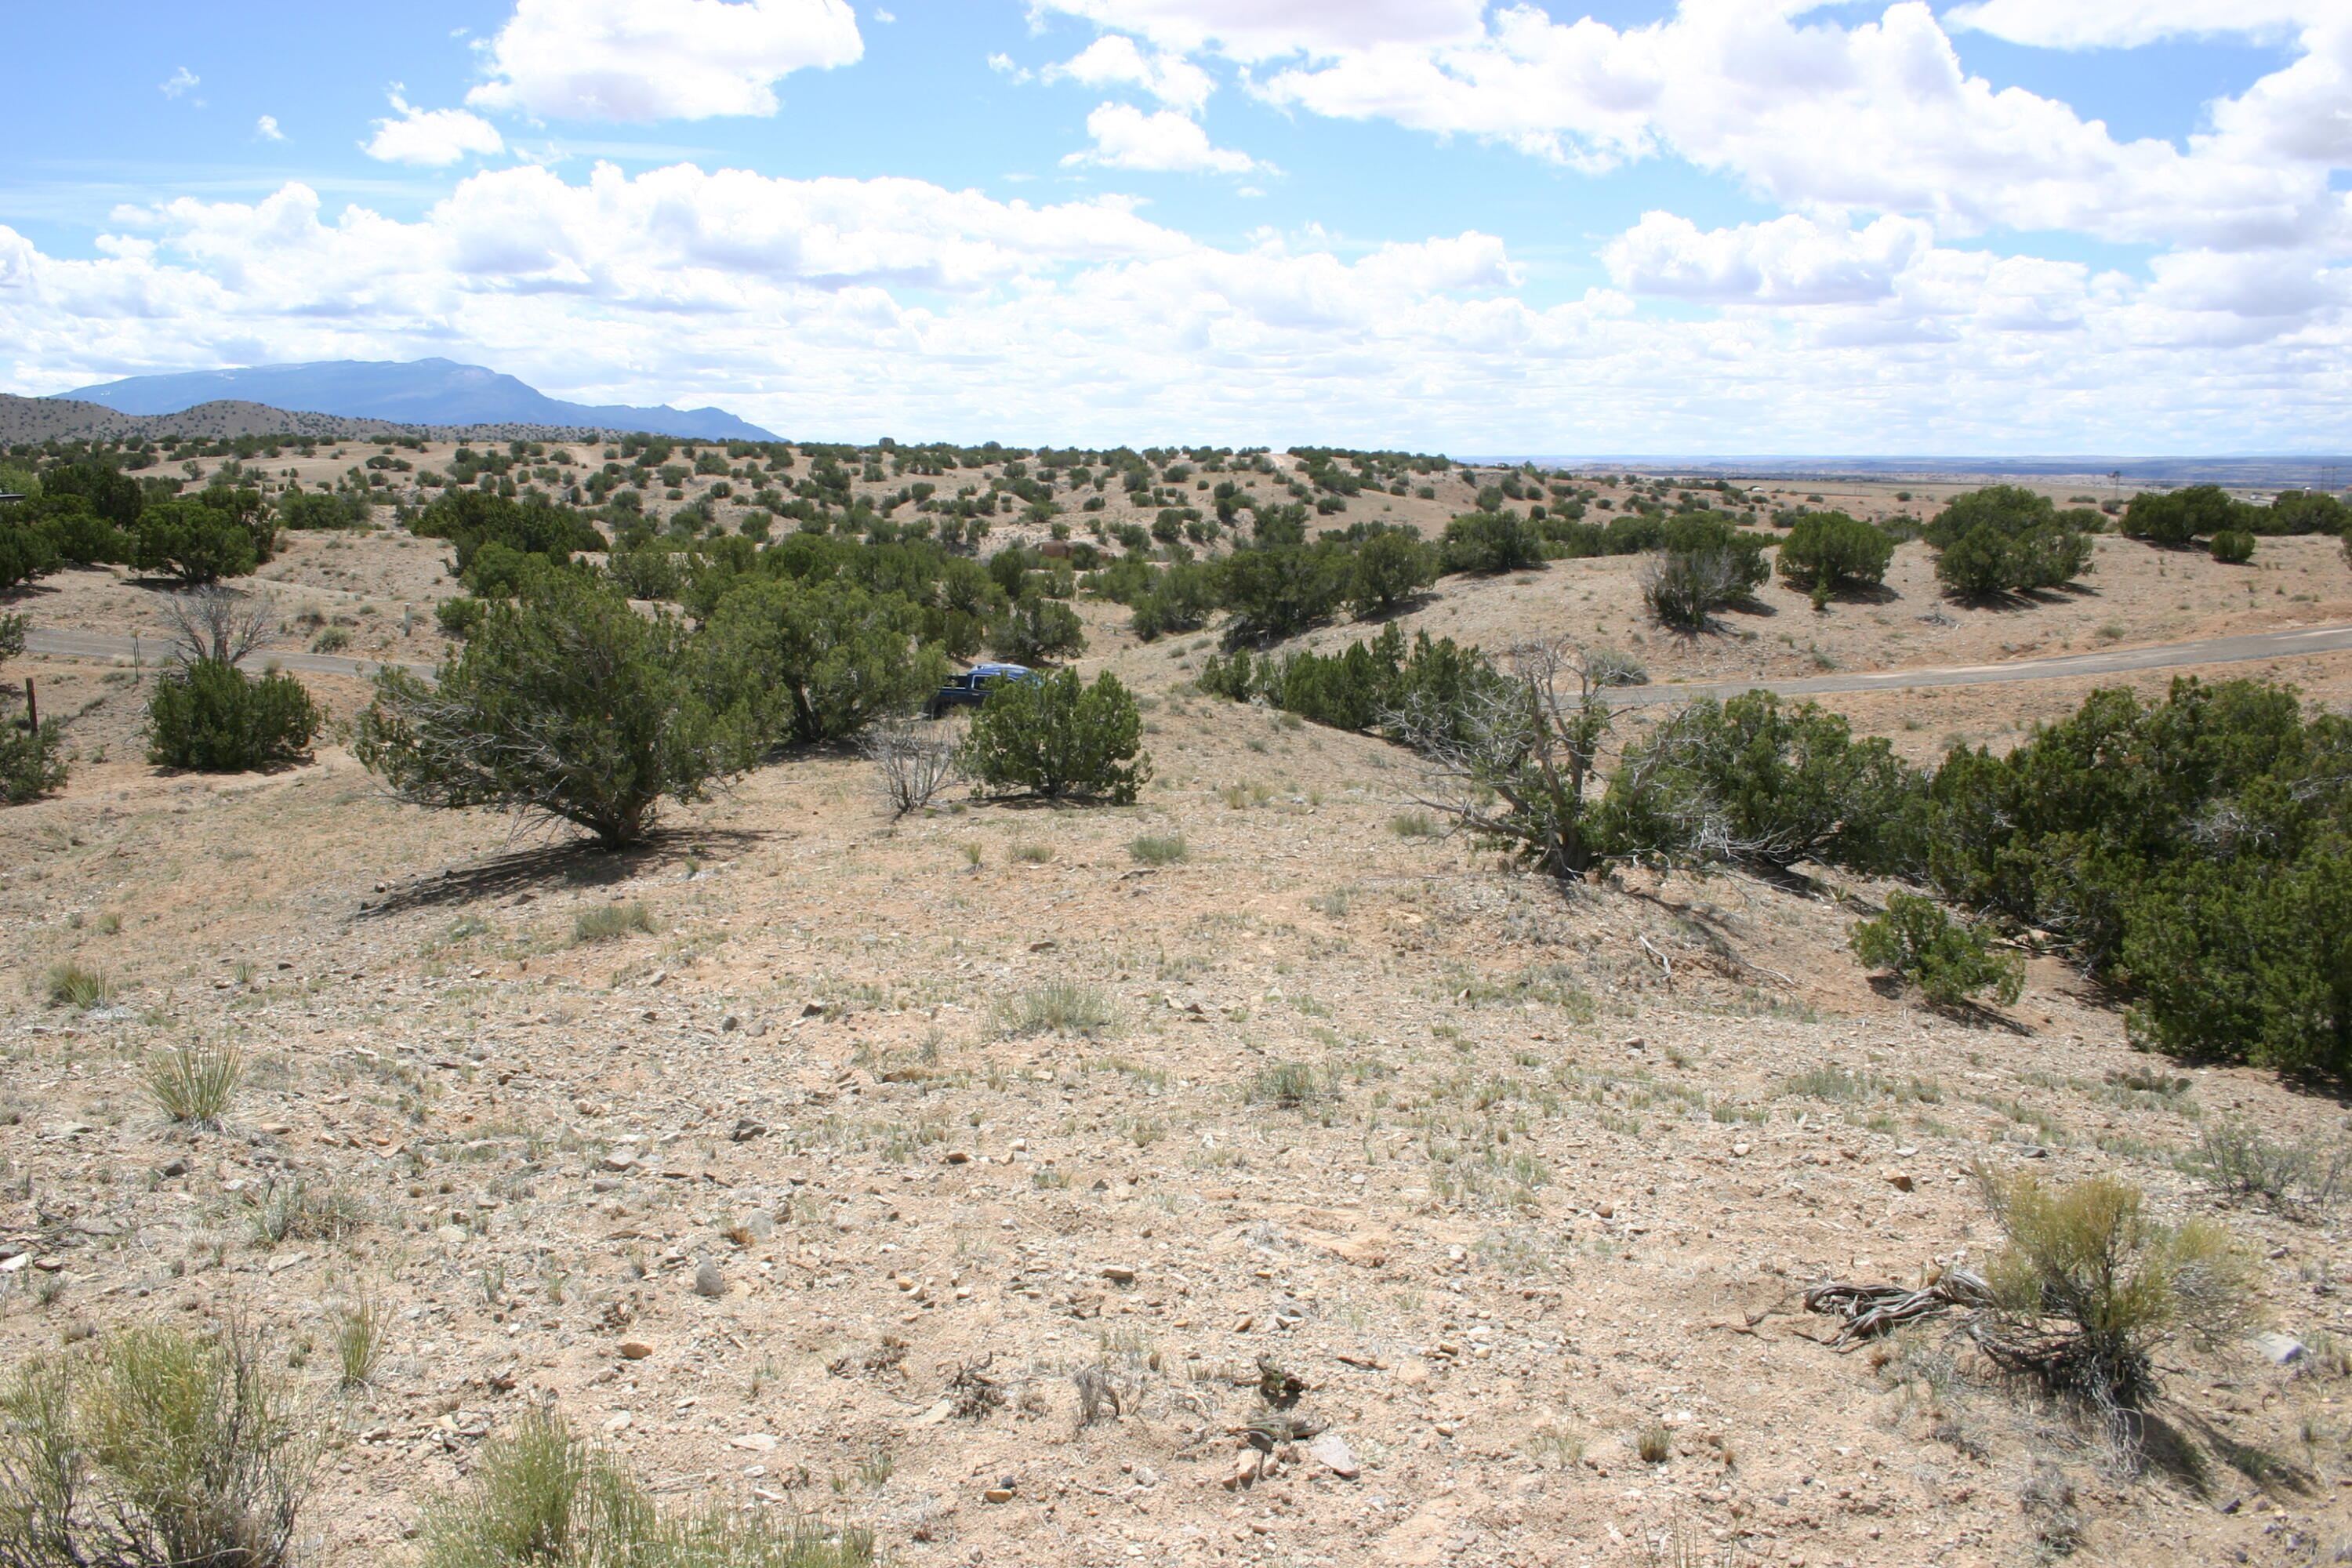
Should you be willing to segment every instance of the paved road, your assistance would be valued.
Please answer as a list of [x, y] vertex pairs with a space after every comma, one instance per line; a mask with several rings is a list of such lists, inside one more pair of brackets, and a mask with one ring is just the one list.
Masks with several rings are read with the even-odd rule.
[[[130, 659], [135, 655], [150, 665], [162, 664], [171, 659], [173, 644], [166, 637], [139, 639], [76, 631], [34, 627], [26, 630], [26, 651], [73, 658], [100, 659]], [[244, 662], [249, 665], [275, 664], [288, 670], [372, 677], [385, 662], [330, 655], [266, 648], [251, 654]], [[431, 665], [410, 663], [402, 667], [430, 673]]]
[[1605, 694], [1614, 704], [1639, 705], [1685, 701], [1704, 696], [1725, 698], [1759, 688], [1791, 697], [1937, 686], [1964, 686], [2112, 675], [2163, 668], [2268, 660], [2324, 652], [2352, 650], [2352, 626], [2330, 626], [1987, 665], [1913, 668], [1770, 681], [1700, 682], [1622, 688]]

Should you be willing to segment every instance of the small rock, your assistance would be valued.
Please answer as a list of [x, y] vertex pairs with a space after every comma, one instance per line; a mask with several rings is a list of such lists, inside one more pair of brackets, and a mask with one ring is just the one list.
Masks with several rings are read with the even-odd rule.
[[825, 1009], [823, 1002], [810, 1001], [803, 1004], [800, 1016], [805, 1018], [821, 1016]]
[[260, 1133], [270, 1136], [283, 1136], [292, 1131], [292, 1125], [283, 1122], [269, 1122], [260, 1124], [257, 1129]]
[[461, 1226], [455, 1225], [444, 1225], [436, 1230], [435, 1235], [439, 1241], [451, 1246], [463, 1245], [468, 1238], [468, 1233]]
[[1233, 1469], [1221, 1482], [1227, 1490], [1238, 1490], [1248, 1487], [1259, 1478], [1266, 1458], [1259, 1449], [1247, 1447], [1236, 1457]]
[[1732, 1153], [1737, 1157], [1744, 1157], [1751, 1152], [1751, 1145], [1744, 1141], [1732, 1145]]
[[1113, 1283], [1122, 1285], [1131, 1284], [1136, 1279], [1136, 1269], [1122, 1266], [1108, 1266], [1101, 1270], [1102, 1278]]
[[723, 1297], [727, 1290], [727, 1285], [722, 1272], [715, 1261], [706, 1259], [698, 1268], [694, 1277], [693, 1289], [696, 1294], [707, 1298]]
[[616, 1173], [626, 1173], [635, 1169], [639, 1162], [634, 1151], [622, 1148], [607, 1154], [601, 1163], [602, 1169]]
[[764, 1135], [768, 1130], [764, 1125], [750, 1119], [740, 1119], [730, 1134], [731, 1142], [741, 1142], [751, 1141]]
[[959, 1165], [970, 1163], [972, 1157], [969, 1151], [954, 1150], [948, 1152], [945, 1157], [946, 1163], [952, 1165]]
[[1888, 1184], [1899, 1191], [1908, 1193], [1915, 1189], [1915, 1179], [1906, 1172], [1896, 1170], [1889, 1170], [1884, 1173]]
[[157, 1168], [158, 1175], [168, 1179], [186, 1175], [192, 1167], [186, 1156], [176, 1156]]
[[1360, 1466], [1343, 1439], [1337, 1433], [1327, 1433], [1317, 1439], [1309, 1448], [1310, 1456], [1332, 1473], [1343, 1479], [1354, 1479], [1360, 1474]]
[[1596, 1207], [1593, 1211], [1597, 1216], [1602, 1219], [1610, 1219], [1614, 1217], [1614, 1209], [1613, 1205], [1603, 1204]]
[[1012, 1478], [1006, 1478], [984, 1490], [983, 1495], [985, 1500], [992, 1504], [1009, 1503], [1014, 1498], [1017, 1489]]
[[2280, 1366], [2290, 1365], [2305, 1358], [2308, 1353], [2307, 1347], [2294, 1336], [2280, 1332], [2270, 1332], [2259, 1336], [2253, 1341], [2254, 1348], [2268, 1360]]
[[754, 1245], [766, 1242], [773, 1237], [776, 1227], [772, 1216], [765, 1210], [753, 1210], [742, 1216], [734, 1226], [734, 1236], [745, 1245]]
[[620, 1343], [618, 1352], [623, 1359], [635, 1361], [646, 1359], [654, 1353], [654, 1347], [649, 1343], [640, 1341], [627, 1341]]
[[2045, 1159], [2049, 1157], [2048, 1148], [2037, 1145], [2031, 1145], [2019, 1150], [2020, 1158], [2031, 1160]]
[[764, 1433], [751, 1433], [731, 1439], [731, 1446], [740, 1449], [757, 1452], [772, 1452], [778, 1446], [778, 1439], [772, 1435]]
[[722, 1018], [719, 1026], [721, 1032], [732, 1032], [741, 1028], [741, 1021], [739, 1016], [730, 1014]]
[[615, 1415], [604, 1423], [604, 1429], [609, 1433], [618, 1433], [625, 1430], [632, 1425], [633, 1417], [629, 1412], [622, 1412]]

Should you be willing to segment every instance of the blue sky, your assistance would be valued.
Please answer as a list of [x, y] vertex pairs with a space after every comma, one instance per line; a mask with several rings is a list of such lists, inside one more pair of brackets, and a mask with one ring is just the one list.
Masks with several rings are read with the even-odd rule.
[[446, 356], [487, 363], [581, 400], [715, 404], [809, 437], [1288, 442], [1560, 452], [2178, 452], [2342, 449], [2352, 405], [2352, 21], [2337, 0], [1991, 0], [1979, 4], [1485, 5], [1475, 0], [416, 0], [395, 10], [288, 5], [7, 6], [22, 71], [0, 108], [0, 389], [41, 394], [140, 373], [300, 359]]

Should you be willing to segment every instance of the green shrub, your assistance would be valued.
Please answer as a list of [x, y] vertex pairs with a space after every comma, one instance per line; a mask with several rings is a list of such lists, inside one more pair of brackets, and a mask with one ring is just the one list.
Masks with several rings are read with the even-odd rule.
[[26, 719], [0, 716], [0, 803], [17, 805], [64, 787], [70, 772], [64, 754], [64, 732], [58, 720], [46, 720], [36, 730]]
[[1359, 618], [1391, 614], [1435, 581], [1442, 563], [1439, 551], [1405, 529], [1388, 529], [1366, 540], [1356, 552], [1348, 604]]
[[1104, 671], [1089, 688], [1073, 669], [998, 685], [973, 716], [961, 761], [971, 777], [993, 787], [1030, 792], [1053, 799], [1073, 796], [1101, 798], [1129, 805], [1151, 773], [1149, 754], [1139, 754], [1140, 714], [1134, 699], [1110, 672]]
[[1129, 853], [1138, 862], [1150, 866], [1164, 866], [1184, 862], [1190, 858], [1190, 849], [1184, 838], [1180, 836], [1169, 837], [1141, 836], [1130, 840]]
[[1808, 589], [1844, 590], [1880, 584], [1894, 553], [1895, 542], [1881, 528], [1842, 512], [1808, 512], [1798, 520], [1779, 548], [1776, 569], [1784, 582]]
[[2152, 1352], [2181, 1332], [2216, 1342], [2242, 1332], [2253, 1318], [2254, 1283], [2224, 1231], [2203, 1219], [2170, 1226], [2151, 1216], [2139, 1189], [2099, 1176], [2054, 1189], [2032, 1173], [1983, 1177], [1988, 1200], [2008, 1244], [1985, 1272], [1992, 1300], [1977, 1341], [1999, 1360], [2102, 1407], [2135, 1405], [2153, 1391]]
[[1194, 631], [1204, 626], [1216, 607], [1216, 576], [1212, 568], [1201, 563], [1180, 562], [1149, 576], [1150, 587], [1130, 600], [1134, 612], [1132, 628], [1139, 639], [1149, 642], [1160, 636]]
[[441, 601], [436, 607], [436, 621], [445, 634], [459, 639], [470, 637], [480, 625], [488, 609], [484, 600], [467, 595], [462, 595]]
[[606, 542], [592, 522], [576, 510], [539, 500], [505, 497], [473, 489], [451, 489], [436, 498], [410, 527], [418, 536], [447, 539], [454, 544], [457, 574], [464, 577], [478, 551], [493, 542], [522, 554], [538, 556], [552, 566], [567, 565], [573, 552], [604, 550]]
[[1478, 512], [1455, 518], [1448, 522], [1440, 548], [1443, 569], [1448, 573], [1491, 574], [1540, 567], [1545, 556], [1541, 538], [1526, 520], [1514, 513]]
[[217, 1131], [243, 1079], [245, 1066], [242, 1054], [233, 1044], [188, 1041], [151, 1059], [145, 1074], [146, 1088], [158, 1109], [172, 1121]]
[[323, 725], [323, 716], [299, 679], [276, 670], [255, 679], [231, 663], [208, 658], [197, 659], [163, 677], [150, 699], [148, 761], [158, 765], [219, 773], [254, 771], [299, 760]]
[[1222, 638], [1227, 649], [1283, 640], [1328, 618], [1349, 596], [1354, 575], [1354, 561], [1345, 546], [1328, 541], [1308, 545], [1285, 541], [1282, 530], [1270, 526], [1269, 513], [1260, 512], [1259, 540], [1284, 540], [1234, 551], [1216, 568], [1220, 600], [1230, 613]]
[[1715, 612], [1743, 600], [1748, 595], [1738, 560], [1728, 550], [1706, 548], [1698, 550], [1665, 552], [1652, 555], [1642, 572], [1641, 589], [1645, 605], [1663, 626], [1692, 634], [1705, 629]]
[[1937, 1005], [1957, 1005], [1989, 992], [1999, 1005], [2014, 1003], [2022, 987], [2022, 964], [2016, 955], [1994, 952], [1983, 930], [1955, 923], [1939, 905], [1928, 899], [1899, 891], [1891, 895], [1883, 916], [1856, 923], [1849, 934], [1850, 946], [1867, 966], [1895, 972]]
[[0, 1563], [14, 1568], [278, 1568], [293, 1561], [296, 1528], [309, 1491], [317, 1451], [314, 1427], [299, 1411], [286, 1378], [268, 1368], [258, 1337], [235, 1326], [210, 1336], [161, 1326], [118, 1330], [64, 1355], [30, 1356], [0, 1395]]
[[1693, 863], [1721, 861], [1784, 867], [1807, 859], [1865, 869], [1892, 869], [1905, 866], [1917, 781], [1882, 738], [1853, 740], [1844, 718], [1811, 701], [1790, 702], [1759, 690], [1726, 701], [1706, 699], [1687, 706], [1628, 751], [1603, 799], [1601, 831], [1618, 851]]
[[588, 943], [615, 939], [634, 933], [651, 934], [655, 929], [650, 911], [641, 900], [625, 905], [616, 904], [598, 906], [582, 911], [575, 917], [573, 937], [574, 943]]
[[16, 657], [23, 653], [29, 626], [29, 616], [20, 613], [0, 615], [0, 659]]
[[2093, 553], [2088, 539], [2061, 517], [2051, 499], [2020, 487], [2003, 485], [1956, 495], [1921, 533], [1938, 552], [1936, 574], [1955, 595], [1980, 598], [2011, 593], [2063, 586], [2080, 575]]
[[477, 633], [443, 664], [433, 684], [394, 668], [378, 675], [375, 701], [358, 720], [353, 750], [361, 762], [410, 803], [445, 808], [496, 805], [532, 816], [572, 821], [609, 848], [641, 841], [652, 829], [662, 801], [703, 799], [710, 781], [741, 771], [756, 755], [757, 733], [737, 668], [710, 658], [676, 619], [641, 616], [615, 594], [577, 574], [554, 574], [522, 601], [489, 606]]
[[0, 590], [5, 590], [56, 572], [62, 563], [62, 556], [52, 531], [26, 515], [33, 503], [15, 503], [0, 513]]
[[761, 740], [811, 744], [852, 740], [877, 721], [910, 712], [946, 681], [949, 665], [937, 648], [920, 645], [923, 613], [901, 594], [871, 592], [849, 581], [804, 582], [784, 576], [744, 581], [725, 590], [706, 627], [717, 685], [740, 695]]
[[1920, 826], [1927, 876], [1948, 899], [2058, 934], [2091, 971], [2137, 999], [2131, 1024], [2139, 1039], [2172, 1050], [2282, 1067], [2352, 1068], [2352, 721], [2320, 711], [2306, 716], [2294, 690], [2249, 680], [2211, 684], [2183, 678], [2156, 704], [2120, 689], [2095, 691], [2072, 718], [2046, 727], [2004, 757], [1955, 749], [1925, 791]]
[[1032, 593], [1017, 598], [989, 630], [987, 646], [1000, 659], [1029, 665], [1055, 662], [1082, 655], [1087, 646], [1083, 625], [1076, 611], [1068, 605]]
[[258, 494], [252, 491], [208, 490], [193, 499], [174, 499], [145, 507], [131, 531], [131, 563], [142, 570], [163, 570], [191, 585], [248, 574], [273, 557], [276, 530], [262, 514]]
[[532, 1409], [485, 1444], [468, 1486], [427, 1509], [423, 1529], [422, 1568], [863, 1568], [874, 1559], [871, 1536], [857, 1526], [831, 1527], [806, 1516], [743, 1511], [722, 1501], [682, 1513], [665, 1512], [615, 1457], [588, 1445], [551, 1410]]
[[343, 530], [361, 526], [368, 522], [369, 503], [361, 496], [289, 489], [280, 496], [277, 507], [278, 524], [288, 530], [322, 531]]
[[2214, 561], [2226, 564], [2244, 564], [2252, 558], [2256, 548], [2255, 536], [2251, 532], [2236, 529], [2226, 529], [2213, 533], [2209, 542], [2209, 553]]
[[2143, 492], [2135, 496], [2126, 510], [2122, 529], [2126, 534], [2165, 546], [2184, 546], [2195, 539], [2235, 529], [2240, 508], [2219, 485], [2201, 484], [2169, 492]]

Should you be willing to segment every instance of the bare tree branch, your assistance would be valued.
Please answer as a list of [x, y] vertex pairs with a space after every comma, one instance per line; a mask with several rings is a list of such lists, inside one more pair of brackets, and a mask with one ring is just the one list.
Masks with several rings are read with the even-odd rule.
[[274, 617], [274, 601], [267, 593], [244, 594], [215, 584], [194, 588], [163, 598], [164, 614], [173, 628], [176, 653], [183, 663], [192, 664], [207, 660], [235, 665], [262, 646]]

